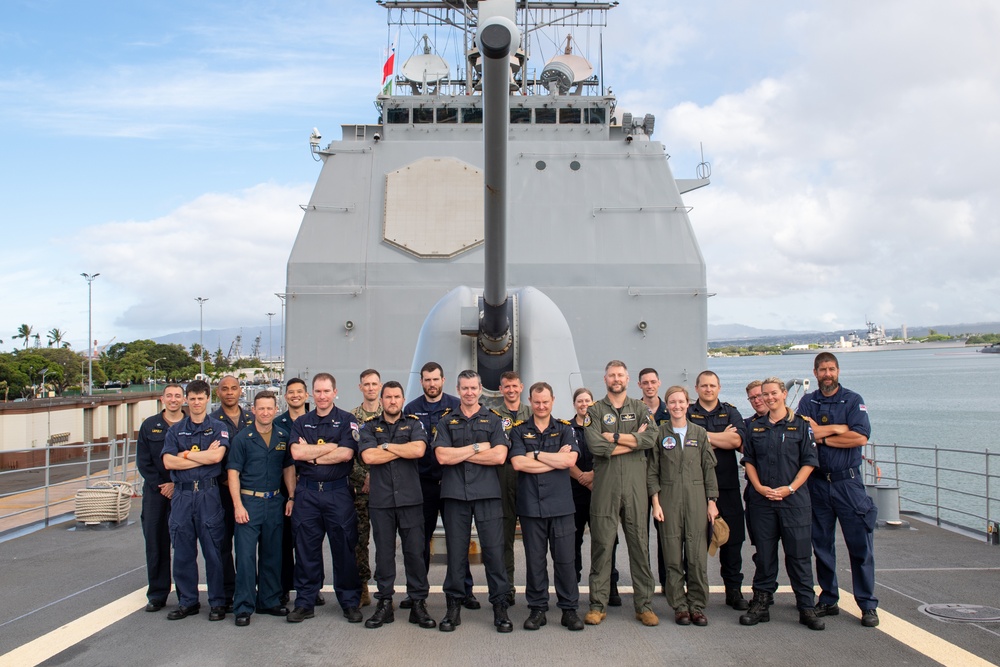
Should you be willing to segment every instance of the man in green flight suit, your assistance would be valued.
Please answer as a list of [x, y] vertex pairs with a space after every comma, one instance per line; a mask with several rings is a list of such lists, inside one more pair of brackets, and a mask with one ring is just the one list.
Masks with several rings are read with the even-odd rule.
[[585, 433], [586, 443], [594, 457], [594, 481], [591, 505], [591, 541], [590, 610], [585, 617], [585, 623], [596, 626], [604, 619], [610, 590], [611, 556], [620, 520], [624, 529], [634, 587], [634, 606], [637, 619], [647, 626], [657, 626], [658, 619], [651, 606], [655, 583], [649, 566], [648, 543], [648, 499], [646, 487], [647, 463], [646, 451], [654, 446], [656, 439], [656, 427], [644, 403], [626, 396], [629, 378], [626, 366], [623, 361], [613, 360], [606, 365], [605, 380], [608, 395], [589, 407]]

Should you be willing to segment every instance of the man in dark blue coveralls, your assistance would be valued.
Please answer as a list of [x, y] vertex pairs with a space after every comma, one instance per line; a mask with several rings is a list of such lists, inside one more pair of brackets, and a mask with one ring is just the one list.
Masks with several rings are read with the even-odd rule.
[[184, 415], [181, 409], [184, 402], [184, 394], [181, 385], [171, 383], [165, 386], [160, 400], [164, 410], [143, 421], [138, 434], [136, 458], [137, 466], [144, 480], [141, 519], [146, 548], [146, 558], [148, 582], [146, 612], [156, 612], [164, 607], [171, 587], [169, 518], [174, 486], [169, 473], [163, 466], [162, 451], [168, 428], [183, 419]]
[[879, 623], [876, 609], [878, 601], [874, 594], [874, 551], [873, 536], [878, 510], [865, 490], [861, 474], [862, 450], [872, 432], [866, 407], [861, 396], [839, 385], [839, 362], [833, 354], [824, 351], [814, 358], [814, 374], [820, 388], [803, 396], [798, 407], [799, 413], [809, 420], [818, 444], [819, 466], [812, 474], [809, 481], [813, 517], [812, 544], [816, 559], [817, 579], [822, 591], [816, 609], [818, 617], [839, 615], [839, 591], [836, 573], [835, 526], [839, 520], [849, 555], [852, 574], [853, 594], [862, 614], [861, 624], [865, 627], [876, 627]]
[[458, 410], [444, 414], [438, 424], [433, 450], [443, 470], [441, 492], [448, 561], [444, 589], [446, 594], [447, 614], [439, 624], [440, 631], [451, 632], [461, 623], [460, 607], [466, 592], [466, 574], [472, 521], [475, 520], [485, 566], [490, 600], [494, 611], [494, 624], [498, 632], [507, 633], [514, 629], [507, 614], [509, 585], [503, 559], [503, 511], [498, 470], [507, 459], [508, 440], [499, 417], [479, 403], [482, 390], [480, 375], [468, 369], [459, 374], [457, 387], [461, 404]]
[[[434, 361], [429, 361], [422, 366], [420, 374], [422, 395], [406, 404], [403, 410], [404, 414], [418, 416], [428, 437], [429, 444], [434, 440], [439, 419], [446, 410], [458, 410], [460, 402], [457, 397], [443, 391], [445, 377], [441, 365]], [[439, 516], [444, 508], [441, 493], [442, 469], [429, 445], [419, 463], [419, 473], [423, 505], [425, 546], [423, 554], [426, 569], [429, 573], [431, 561], [430, 547]], [[466, 609], [477, 610], [482, 606], [473, 594], [474, 581], [470, 570], [467, 565], [465, 580], [466, 595], [463, 604]], [[413, 602], [408, 596], [400, 604], [401, 609], [410, 609]]]
[[174, 485], [169, 524], [174, 551], [174, 578], [179, 606], [168, 614], [168, 620], [178, 620], [198, 613], [200, 609], [198, 587], [197, 546], [200, 542], [205, 565], [210, 610], [209, 621], [223, 621], [227, 612], [220, 550], [224, 529], [224, 520], [218, 485], [224, 455], [229, 446], [228, 429], [223, 423], [208, 416], [207, 411], [211, 389], [205, 381], [195, 380], [185, 389], [189, 415], [169, 428], [162, 450], [163, 465], [171, 474]]
[[291, 514], [292, 504], [280, 491], [283, 479], [287, 488], [295, 488], [295, 472], [293, 463], [287, 456], [290, 431], [273, 423], [276, 413], [276, 396], [268, 391], [261, 391], [254, 397], [253, 406], [254, 423], [234, 437], [228, 459], [228, 487], [234, 507], [235, 530], [236, 582], [234, 605], [236, 626], [246, 627], [254, 610], [273, 616], [287, 616], [288, 608], [280, 604], [281, 589], [280, 580], [283, 516]]
[[323, 372], [313, 377], [312, 392], [316, 408], [295, 420], [291, 433], [290, 459], [294, 459], [299, 481], [295, 490], [292, 517], [294, 538], [296, 543], [295, 586], [297, 592], [295, 607], [285, 620], [295, 624], [314, 616], [316, 597], [323, 580], [322, 546], [324, 535], [329, 538], [333, 567], [334, 589], [344, 615], [353, 624], [364, 620], [360, 611], [360, 585], [354, 551], [357, 540], [357, 518], [349, 484], [349, 478], [360, 437], [357, 422], [353, 414], [335, 407], [336, 381], [331, 374]]

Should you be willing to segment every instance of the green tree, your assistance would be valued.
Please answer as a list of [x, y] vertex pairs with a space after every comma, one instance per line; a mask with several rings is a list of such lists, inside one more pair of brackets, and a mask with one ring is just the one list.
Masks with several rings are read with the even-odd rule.
[[62, 394], [67, 387], [80, 384], [82, 380], [84, 371], [82, 370], [85, 362], [86, 355], [75, 352], [67, 347], [49, 347], [36, 349], [30, 354], [47, 359], [49, 369], [58, 366], [63, 370], [57, 381], [51, 374], [46, 376], [46, 383], [53, 385], [57, 394]]
[[27, 324], [23, 324], [18, 327], [18, 332], [12, 336], [12, 339], [23, 338], [24, 340], [24, 348], [26, 349], [28, 346], [30, 337], [31, 337], [34, 330], [32, 326]]
[[64, 342], [66, 332], [58, 328], [54, 328], [48, 331], [48, 347], [68, 347], [68, 343]]

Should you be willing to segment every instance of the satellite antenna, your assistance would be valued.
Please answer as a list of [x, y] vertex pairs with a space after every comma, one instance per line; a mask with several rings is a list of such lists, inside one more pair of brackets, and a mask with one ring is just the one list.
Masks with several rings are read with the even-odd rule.
[[592, 76], [594, 71], [593, 67], [586, 58], [572, 53], [572, 35], [567, 35], [564, 53], [555, 56], [548, 61], [540, 76], [540, 82], [551, 92], [566, 95], [573, 85], [584, 81]]
[[435, 83], [448, 78], [450, 71], [450, 66], [441, 56], [431, 53], [428, 35], [423, 35], [424, 45], [423, 53], [412, 56], [403, 64], [401, 71], [403, 77], [413, 84], [422, 84], [426, 88], [427, 83]]

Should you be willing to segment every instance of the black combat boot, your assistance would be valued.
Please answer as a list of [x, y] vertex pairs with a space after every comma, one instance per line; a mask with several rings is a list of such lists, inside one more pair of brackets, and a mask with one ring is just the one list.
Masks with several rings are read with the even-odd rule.
[[497, 632], [502, 633], [509, 633], [513, 631], [513, 625], [508, 616], [507, 611], [506, 603], [496, 603], [493, 605], [494, 617], [494, 622]]
[[537, 630], [548, 623], [544, 611], [540, 609], [531, 609], [529, 617], [524, 621], [523, 628], [526, 630]]
[[622, 600], [618, 588], [617, 582], [612, 582], [611, 584], [609, 597], [608, 600], [608, 606], [614, 607], [618, 607], [622, 606]]
[[449, 596], [446, 597], [447, 609], [446, 614], [438, 626], [439, 630], [443, 632], [453, 632], [455, 628], [461, 624], [461, 614], [462, 599]]
[[394, 622], [394, 611], [391, 599], [380, 599], [374, 612], [370, 618], [365, 621], [365, 627], [372, 629], [381, 627], [382, 625]]
[[579, 631], [584, 629], [584, 623], [580, 618], [576, 610], [569, 609], [563, 610], [562, 615], [561, 624], [569, 630], [572, 631]]
[[427, 612], [425, 600], [412, 600], [409, 618], [409, 622], [413, 624], [417, 624], [422, 628], [430, 629], [436, 627], [436, 623]]
[[769, 622], [770, 619], [767, 601], [767, 593], [755, 590], [753, 599], [750, 602], [747, 612], [739, 617], [739, 621], [741, 625], [752, 626], [762, 622]]
[[817, 615], [815, 609], [805, 609], [799, 611], [799, 623], [805, 625], [811, 630], [821, 631], [825, 629], [825, 623]]
[[726, 604], [735, 610], [744, 611], [748, 609], [749, 605], [739, 588], [726, 588]]

